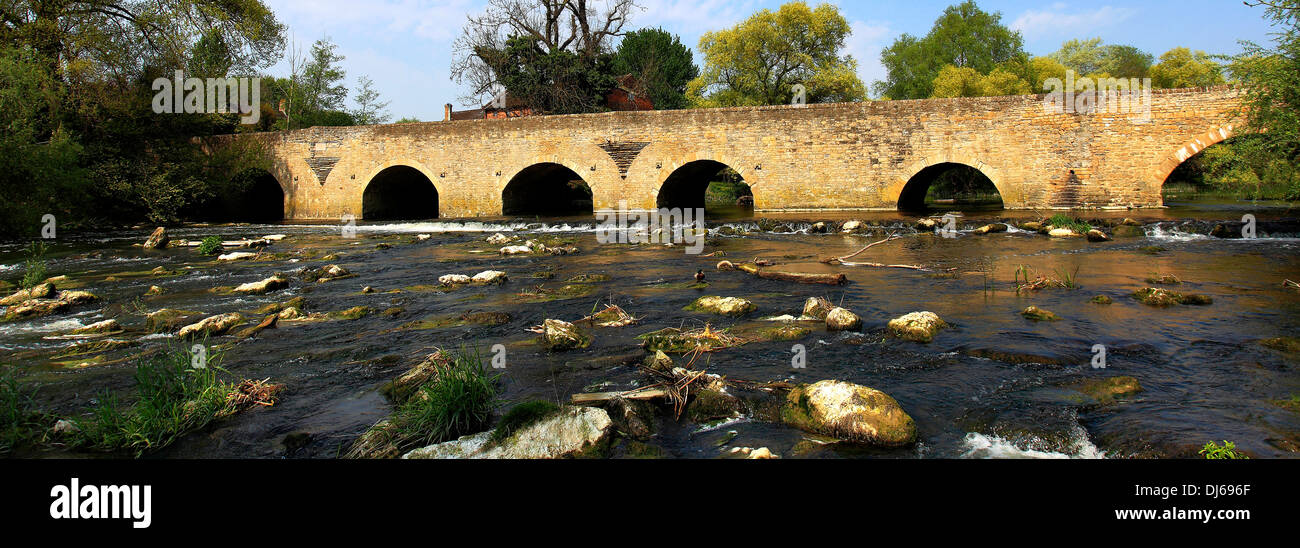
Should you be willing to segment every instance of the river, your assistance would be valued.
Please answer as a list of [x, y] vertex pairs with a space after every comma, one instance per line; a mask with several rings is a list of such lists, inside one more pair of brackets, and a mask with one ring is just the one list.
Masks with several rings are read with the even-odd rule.
[[[174, 344], [167, 335], [146, 335], [142, 313], [162, 308], [248, 315], [264, 305], [303, 296], [310, 312], [333, 312], [364, 305], [380, 312], [353, 321], [286, 322], [230, 347], [223, 366], [239, 378], [268, 379], [287, 386], [278, 403], [225, 419], [151, 456], [165, 458], [332, 458], [392, 408], [376, 389], [436, 348], [506, 348], [501, 385], [507, 403], [539, 398], [564, 402], [574, 392], [630, 389], [647, 382], [636, 365], [645, 355], [636, 336], [663, 328], [711, 326], [748, 334], [773, 315], [798, 314], [807, 297], [822, 296], [859, 314], [865, 322], [861, 333], [828, 332], [821, 327], [797, 342], [755, 342], [708, 354], [696, 365], [735, 380], [811, 382], [832, 378], [870, 386], [892, 395], [917, 422], [919, 443], [899, 450], [808, 443], [797, 428], [743, 419], [705, 426], [664, 420], [652, 442], [674, 458], [712, 458], [724, 452], [718, 445], [764, 447], [789, 458], [1080, 458], [1191, 457], [1208, 441], [1231, 440], [1241, 449], [1266, 459], [1294, 457], [1300, 449], [1300, 414], [1277, 403], [1300, 393], [1299, 356], [1259, 344], [1263, 339], [1300, 335], [1300, 292], [1283, 287], [1284, 279], [1300, 280], [1300, 241], [1294, 231], [1264, 231], [1254, 240], [1209, 237], [1215, 224], [1252, 214], [1273, 226], [1295, 226], [1291, 210], [1259, 204], [1177, 204], [1165, 210], [1087, 213], [1086, 219], [1139, 218], [1143, 235], [1098, 243], [1021, 231], [979, 235], [970, 230], [991, 221], [1037, 218], [1031, 212], [988, 212], [962, 217], [954, 239], [914, 230], [915, 218], [892, 212], [795, 213], [769, 216], [761, 231], [754, 219], [712, 218], [706, 254], [721, 252], [727, 260], [771, 259], [783, 271], [847, 274], [847, 286], [800, 285], [714, 270], [720, 256], [689, 256], [682, 247], [599, 244], [591, 218], [360, 224], [355, 238], [345, 238], [336, 226], [308, 224], [189, 226], [168, 230], [173, 238], [251, 238], [284, 233], [263, 259], [230, 263], [198, 256], [194, 249], [143, 250], [146, 229], [64, 236], [50, 247], [49, 271], [101, 296], [104, 302], [62, 315], [0, 324], [0, 349], [30, 382], [40, 383], [39, 407], [66, 417], [84, 413], [99, 392], [132, 388], [130, 356], [154, 345]], [[595, 331], [590, 349], [552, 354], [543, 350], [528, 329], [551, 317], [571, 321], [587, 316], [598, 303], [615, 303], [642, 320], [635, 326]], [[76, 342], [58, 335], [107, 318], [117, 319], [137, 346], [73, 359], [55, 357]], [[292, 283], [291, 288], [259, 297], [210, 291], [333, 262], [358, 276], [319, 284]], [[1156, 273], [1182, 279], [1177, 291], [1210, 296], [1212, 306], [1148, 307], [1128, 297]], [[575, 255], [502, 257], [484, 239], [496, 233], [567, 240], [582, 251]], [[889, 338], [884, 325], [892, 318], [926, 309], [952, 324], [927, 345]], [[1084, 403], [1071, 388], [1080, 381], [1119, 375], [1136, 377], [1145, 390], [1108, 406]], [[682, 310], [702, 294], [751, 298], [758, 312], [738, 320]], [[1021, 264], [1041, 273], [1077, 272], [1076, 287], [1017, 294], [1013, 281]], [[821, 258], [846, 255], [892, 233], [908, 236], [870, 249], [862, 261], [923, 266], [922, 270], [826, 265]], [[448, 290], [437, 287], [439, 276], [491, 270], [508, 273], [506, 285]], [[510, 320], [500, 325], [436, 326], [439, 321], [468, 312], [507, 312]], [[0, 245], [0, 278], [21, 278], [24, 241]], [[867, 234], [813, 234], [809, 223], [851, 219], [875, 226]], [[1032, 323], [1018, 314], [1029, 304], [1055, 311], [1062, 321]], [[806, 368], [791, 367], [794, 344], [806, 348]], [[545, 299], [528, 295], [538, 285], [566, 291]], [[708, 289], [687, 288], [697, 270], [706, 272]], [[1092, 366], [1096, 344], [1106, 347], [1105, 369]], [[568, 282], [580, 275], [605, 275], [604, 281]], [[147, 273], [159, 266], [182, 274], [158, 277]], [[154, 284], [166, 290], [161, 296], [142, 296]], [[1090, 302], [1097, 294], [1112, 297], [1110, 306]], [[46, 449], [34, 456], [65, 456]]]

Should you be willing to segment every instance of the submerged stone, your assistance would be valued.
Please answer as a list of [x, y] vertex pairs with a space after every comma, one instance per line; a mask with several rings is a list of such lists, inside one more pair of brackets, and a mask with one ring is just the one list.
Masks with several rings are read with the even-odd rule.
[[558, 352], [585, 348], [590, 345], [590, 338], [579, 328], [571, 323], [560, 320], [548, 319], [543, 322], [543, 345], [548, 351]]
[[756, 307], [751, 301], [741, 298], [734, 297], [706, 296], [698, 299], [686, 308], [692, 310], [736, 317], [742, 316], [754, 311]]
[[1027, 319], [1034, 321], [1059, 321], [1061, 318], [1056, 314], [1048, 310], [1040, 308], [1036, 306], [1029, 306], [1020, 312], [1021, 315]]
[[891, 334], [899, 338], [915, 342], [928, 343], [932, 341], [935, 334], [942, 328], [948, 327], [947, 323], [942, 320], [934, 313], [927, 311], [910, 313], [890, 321], [888, 327]]
[[463, 437], [455, 441], [436, 444], [412, 451], [402, 456], [403, 459], [551, 459], [574, 458], [598, 455], [609, 443], [614, 433], [613, 422], [605, 410], [593, 407], [564, 407], [559, 411], [514, 433], [507, 439], [498, 443], [491, 442], [492, 432], [487, 432]]

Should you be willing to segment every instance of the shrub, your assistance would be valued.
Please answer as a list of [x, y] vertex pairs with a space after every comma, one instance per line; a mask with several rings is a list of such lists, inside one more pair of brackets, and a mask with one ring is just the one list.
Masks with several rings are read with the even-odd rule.
[[24, 275], [20, 283], [21, 289], [29, 289], [42, 283], [47, 277], [47, 264], [44, 258], [48, 248], [44, 242], [40, 241], [36, 241], [31, 243], [27, 249], [28, 257], [24, 263]]
[[1048, 224], [1057, 228], [1068, 228], [1079, 234], [1083, 234], [1094, 228], [1090, 225], [1082, 220], [1059, 213], [1048, 219]]
[[201, 255], [208, 256], [218, 254], [223, 249], [222, 240], [219, 236], [208, 236], [201, 241], [198, 251]]
[[500, 375], [490, 375], [486, 372], [480, 355], [463, 350], [453, 355], [451, 365], [422, 387], [396, 410], [393, 420], [397, 433], [393, 444], [404, 450], [434, 444], [483, 431], [489, 423], [492, 413], [499, 403], [497, 383]]
[[1234, 443], [1225, 440], [1223, 446], [1219, 446], [1216, 442], [1209, 442], [1198, 452], [1208, 460], [1227, 460], [1250, 459], [1247, 455], [1237, 450]]

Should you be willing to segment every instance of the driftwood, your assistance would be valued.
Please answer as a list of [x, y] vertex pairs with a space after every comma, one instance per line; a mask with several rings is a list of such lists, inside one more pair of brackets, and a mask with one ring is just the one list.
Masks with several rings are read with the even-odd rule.
[[929, 270], [924, 267], [915, 265], [895, 264], [886, 264], [870, 262], [850, 262], [849, 260], [865, 252], [873, 247], [904, 237], [891, 234], [888, 238], [870, 244], [851, 254], [844, 256], [825, 259], [822, 262], [826, 264], [838, 264], [844, 266], [856, 266], [880, 268], [892, 268], [916, 270], [922, 271]]
[[617, 399], [636, 400], [649, 400], [666, 397], [669, 395], [667, 390], [656, 386], [652, 386], [634, 390], [619, 392], [587, 393], [579, 393], [571, 395], [571, 403], [577, 405], [600, 404]]
[[721, 271], [739, 270], [756, 276], [763, 279], [809, 284], [844, 285], [848, 283], [847, 275], [841, 273], [835, 274], [822, 274], [789, 272], [760, 269], [758, 265], [745, 263], [734, 264], [728, 261], [721, 261], [716, 268]]

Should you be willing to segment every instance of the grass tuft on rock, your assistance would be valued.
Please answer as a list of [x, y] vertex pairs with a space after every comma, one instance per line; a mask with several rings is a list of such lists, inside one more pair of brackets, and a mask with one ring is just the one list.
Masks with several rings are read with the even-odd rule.
[[557, 414], [563, 408], [552, 402], [544, 400], [532, 400], [517, 405], [504, 416], [494, 430], [490, 440], [494, 443], [500, 443], [505, 441], [517, 432]]
[[279, 387], [260, 381], [245, 381], [235, 384], [224, 382], [219, 377], [227, 371], [220, 368], [221, 354], [215, 350], [202, 367], [185, 346], [177, 345], [140, 358], [135, 372], [136, 392], [134, 404], [120, 405], [116, 394], [106, 392], [100, 395], [89, 419], [73, 420], [78, 430], [71, 445], [78, 447], [111, 452], [123, 451], [132, 452], [138, 457], [169, 445], [185, 435], [252, 405], [272, 405]]
[[392, 444], [403, 451], [451, 440], [482, 431], [487, 427], [493, 412], [499, 404], [498, 382], [501, 375], [491, 375], [486, 371], [480, 354], [463, 350], [451, 355], [451, 362], [396, 409], [392, 418]]

